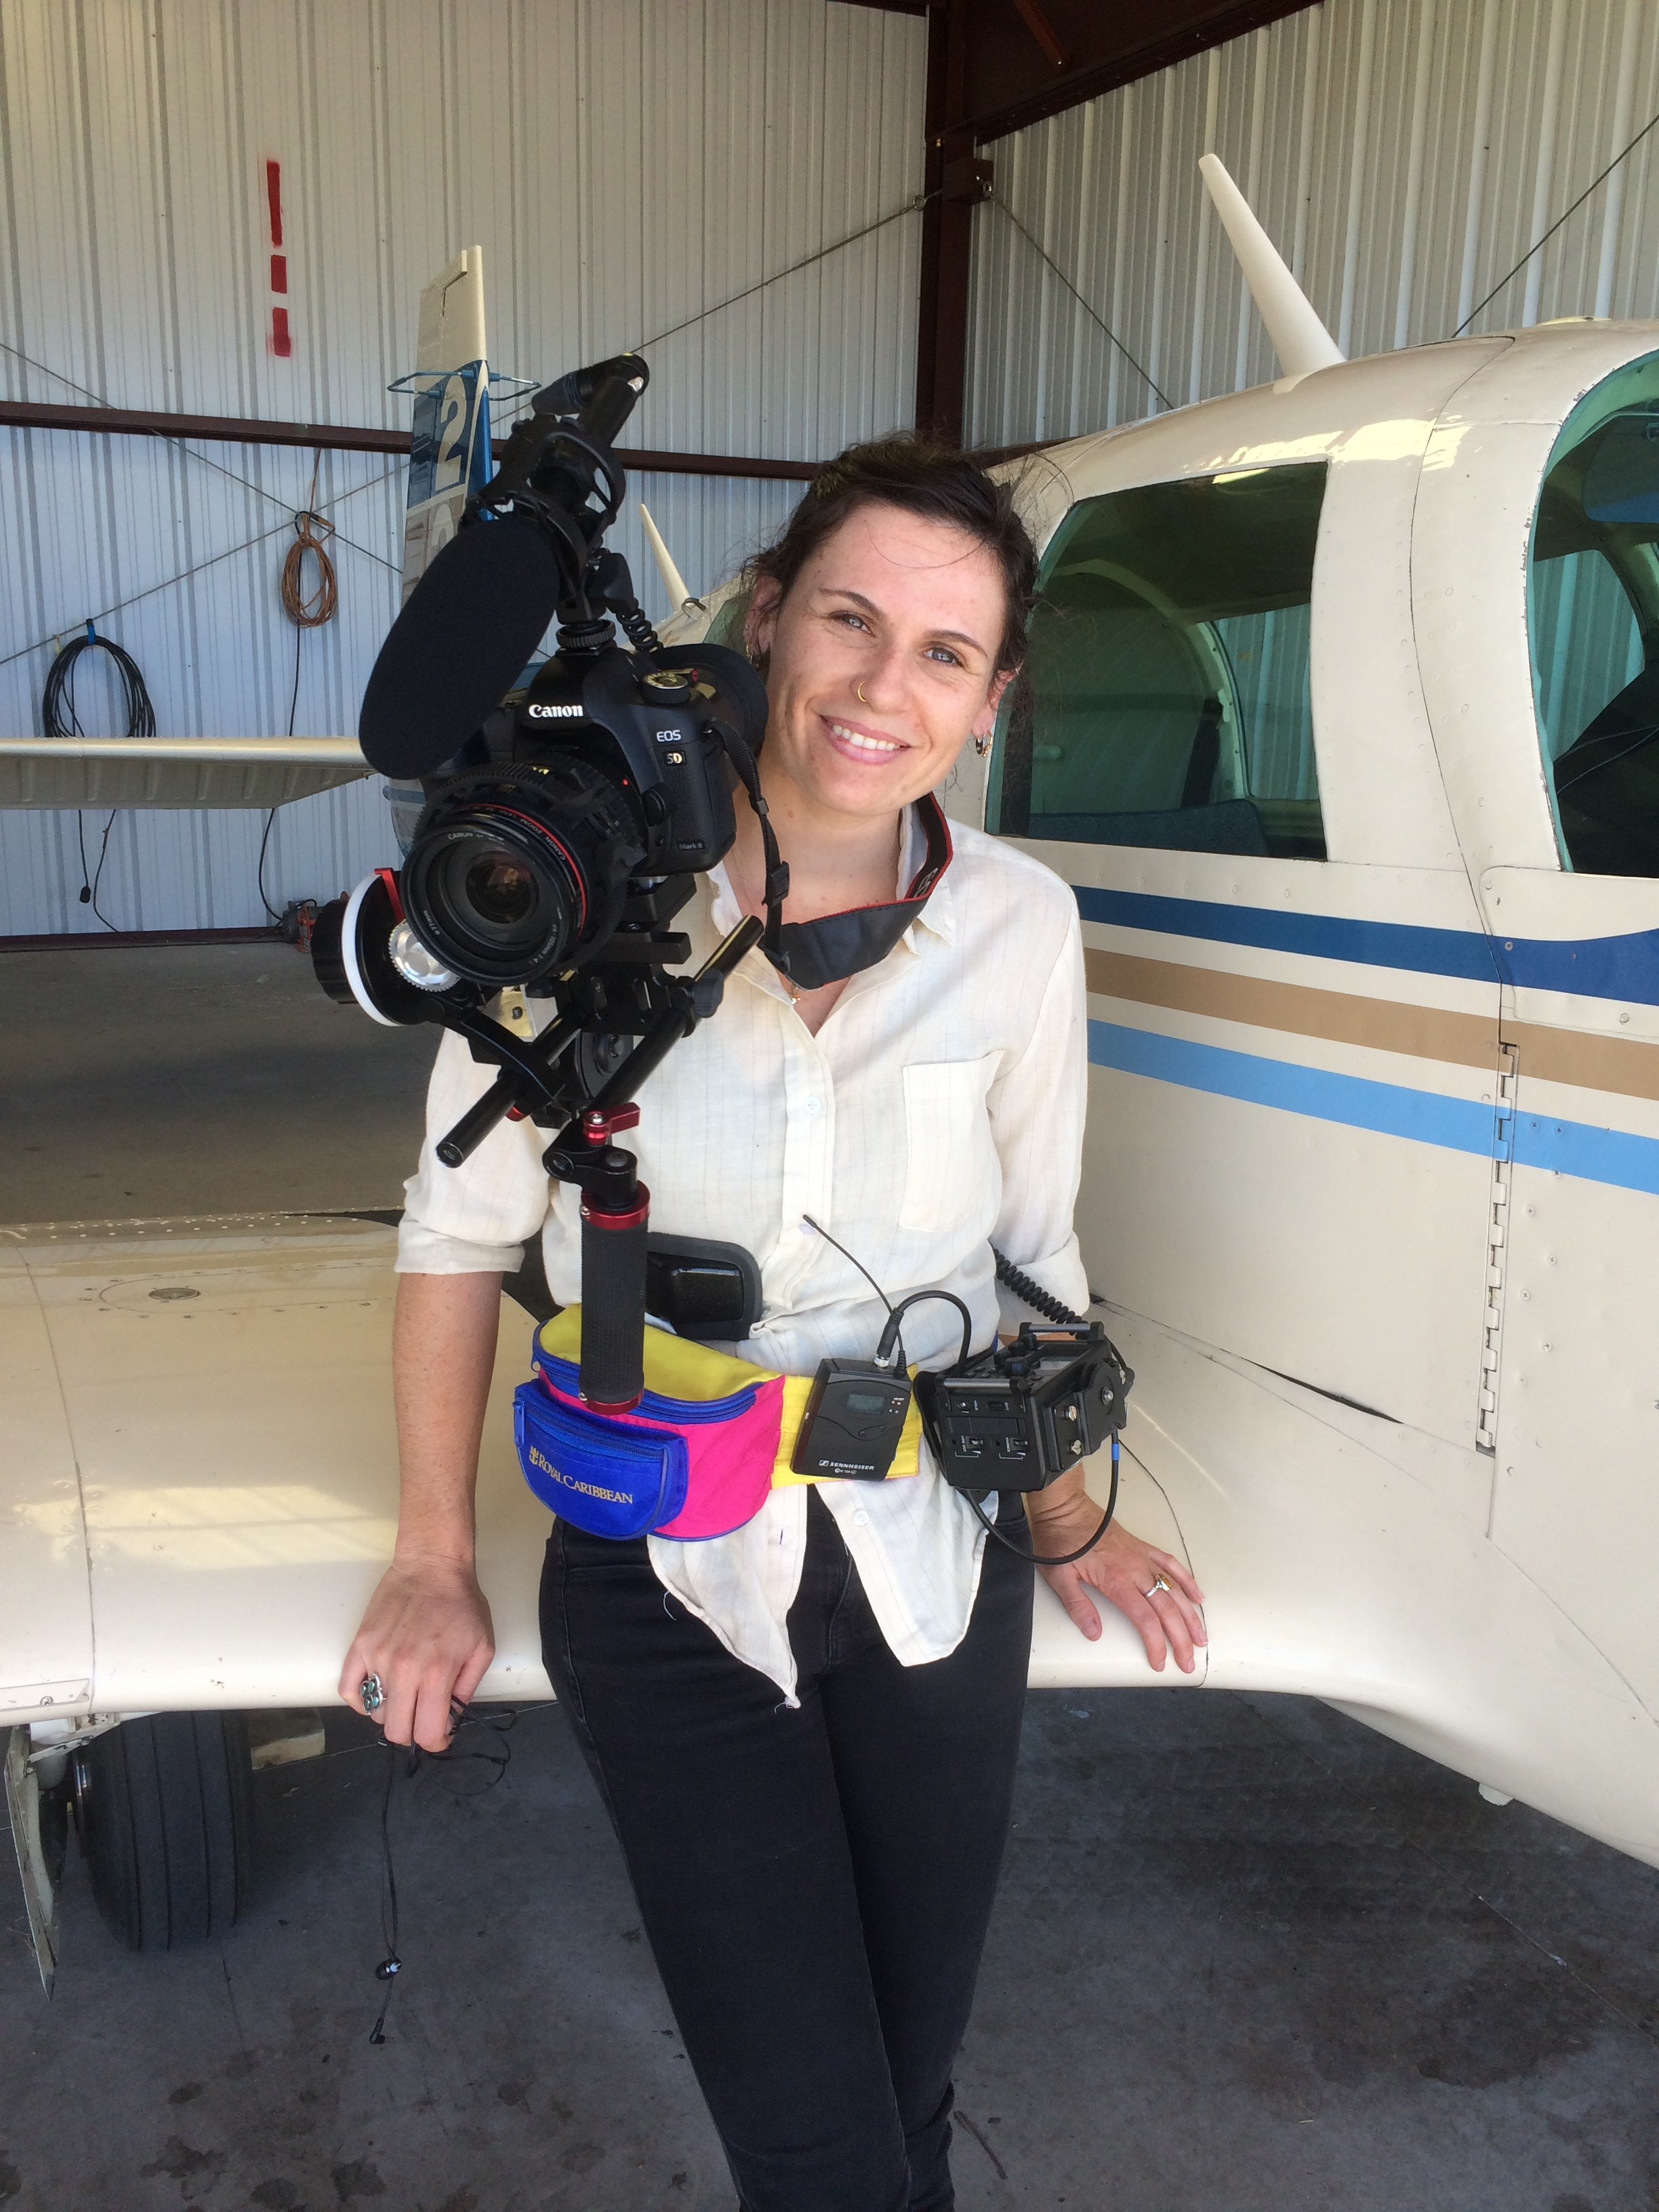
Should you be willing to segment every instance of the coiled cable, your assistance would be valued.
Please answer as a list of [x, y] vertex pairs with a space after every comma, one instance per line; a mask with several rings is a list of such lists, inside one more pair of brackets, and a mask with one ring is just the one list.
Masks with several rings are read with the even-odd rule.
[[[129, 738], [150, 738], [155, 734], [155, 712], [141, 670], [125, 647], [97, 635], [93, 621], [87, 621], [84, 632], [60, 648], [48, 671], [42, 695], [41, 709], [43, 732], [52, 739], [86, 736], [76, 708], [75, 683], [76, 665], [83, 653], [95, 648], [111, 656], [120, 682]], [[96, 918], [111, 932], [117, 927], [99, 908], [97, 896], [117, 810], [112, 810], [103, 832], [95, 871], [88, 872], [83, 811], [77, 809], [77, 839], [83, 878], [79, 902], [90, 905]]]
[[142, 673], [133, 658], [118, 643], [97, 635], [94, 623], [88, 620], [84, 632], [63, 647], [50, 666], [43, 691], [41, 712], [45, 735], [56, 738], [85, 736], [75, 706], [75, 670], [82, 655], [94, 647], [108, 654], [115, 664], [123, 690], [128, 737], [145, 738], [155, 735], [155, 713]]
[[[301, 672], [301, 649], [305, 629], [323, 626], [335, 617], [338, 605], [337, 576], [325, 543], [334, 534], [333, 526], [311, 506], [294, 514], [295, 538], [285, 556], [279, 586], [282, 606], [296, 629], [295, 666], [287, 734], [294, 736]], [[283, 918], [265, 891], [264, 872], [276, 809], [273, 806], [268, 812], [261, 839], [256, 872], [257, 889], [268, 918], [279, 924]], [[314, 558], [316, 582], [309, 595], [304, 590], [304, 562], [307, 552]], [[320, 464], [320, 450], [314, 462], [310, 498], [314, 503]]]
[[[319, 627], [332, 619], [337, 610], [337, 577], [325, 543], [333, 534], [333, 526], [320, 514], [308, 508], [295, 514], [295, 537], [286, 553], [279, 586], [284, 611], [299, 629]], [[316, 583], [309, 595], [304, 590], [303, 564], [307, 553], [313, 555], [316, 568]]]
[[997, 1279], [1028, 1304], [1057, 1325], [1082, 1326], [1084, 1319], [1044, 1290], [993, 1245], [992, 1249]]

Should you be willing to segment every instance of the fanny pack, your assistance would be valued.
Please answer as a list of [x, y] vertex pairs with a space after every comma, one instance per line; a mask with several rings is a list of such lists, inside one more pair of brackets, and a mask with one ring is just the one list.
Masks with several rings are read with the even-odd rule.
[[[636, 1409], [625, 1415], [596, 1414], [579, 1399], [580, 1307], [568, 1307], [538, 1329], [532, 1349], [535, 1376], [514, 1393], [514, 1437], [522, 1470], [532, 1492], [560, 1517], [592, 1534], [619, 1540], [652, 1532], [680, 1540], [704, 1540], [729, 1533], [755, 1516], [773, 1488], [817, 1480], [795, 1473], [789, 1465], [813, 1379], [779, 1375], [688, 1339], [647, 1327], [644, 1344], [645, 1391]], [[921, 1413], [914, 1404], [886, 1479], [905, 1478], [918, 1472]]]

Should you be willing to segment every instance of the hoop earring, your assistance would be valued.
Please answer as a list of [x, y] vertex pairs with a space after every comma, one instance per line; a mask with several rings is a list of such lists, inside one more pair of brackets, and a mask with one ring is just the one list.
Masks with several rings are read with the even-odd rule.
[[974, 739], [975, 747], [977, 757], [983, 758], [990, 747], [993, 738], [993, 733], [987, 732], [982, 734], [975, 733]]

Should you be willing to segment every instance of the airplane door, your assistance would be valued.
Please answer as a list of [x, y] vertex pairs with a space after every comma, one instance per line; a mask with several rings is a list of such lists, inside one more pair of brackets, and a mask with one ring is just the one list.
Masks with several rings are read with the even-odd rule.
[[1345, 463], [1336, 458], [1224, 471], [1079, 497], [1050, 541], [1032, 636], [1030, 714], [1011, 711], [993, 765], [988, 818], [1074, 884], [1087, 947], [1092, 1101], [1078, 1222], [1093, 1287], [1115, 1304], [1472, 1452], [1481, 1441], [1498, 1075], [1498, 977], [1438, 785], [1411, 654], [1406, 550], [1419, 452]]
[[1602, 382], [1569, 416], [1549, 459], [1528, 552], [1528, 613], [1535, 720], [1563, 867], [1492, 867], [1480, 883], [1504, 972], [1503, 1036], [1516, 1068], [1492, 1536], [1593, 1639], [1642, 1698], [1659, 1696], [1659, 1643], [1651, 1598], [1651, 1563], [1659, 1549], [1659, 362], [1650, 356]]

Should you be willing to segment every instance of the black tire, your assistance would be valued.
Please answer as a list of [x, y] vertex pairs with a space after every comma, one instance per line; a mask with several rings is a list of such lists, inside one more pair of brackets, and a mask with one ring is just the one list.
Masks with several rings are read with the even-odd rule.
[[238, 1712], [167, 1713], [128, 1722], [94, 1739], [80, 1756], [77, 1806], [82, 1845], [96, 1903], [111, 1931], [132, 1951], [155, 1952], [223, 1936], [246, 1902], [252, 1865], [252, 1773], [246, 1718]]

